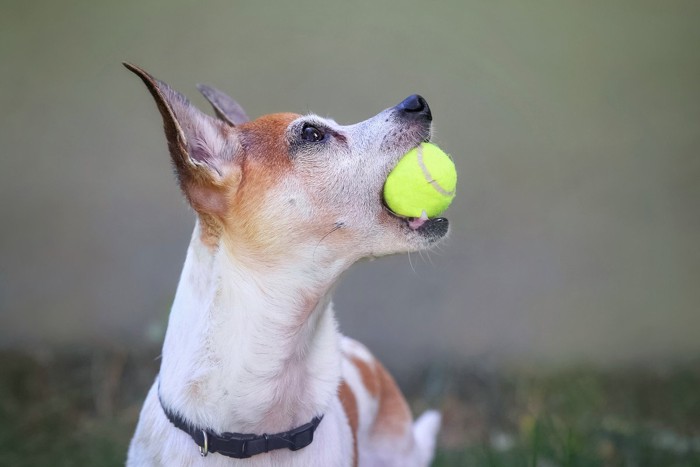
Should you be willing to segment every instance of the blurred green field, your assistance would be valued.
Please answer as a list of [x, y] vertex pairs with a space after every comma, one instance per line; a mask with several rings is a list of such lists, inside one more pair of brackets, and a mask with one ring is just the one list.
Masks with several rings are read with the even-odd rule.
[[[465, 367], [431, 367], [401, 382], [417, 412], [429, 405], [440, 407], [445, 419], [435, 466], [700, 466], [700, 366], [694, 365], [661, 371], [650, 368], [632, 370], [542, 369], [521, 367], [497, 370], [474, 365]], [[145, 393], [157, 370], [158, 361], [151, 355], [88, 349], [79, 349], [60, 355], [30, 355], [13, 352], [0, 352], [0, 466], [106, 466], [123, 464], [128, 443]]]

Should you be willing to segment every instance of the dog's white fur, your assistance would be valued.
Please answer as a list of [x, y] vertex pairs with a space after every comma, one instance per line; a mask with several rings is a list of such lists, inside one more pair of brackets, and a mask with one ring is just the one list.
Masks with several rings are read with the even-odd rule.
[[[393, 217], [381, 204], [379, 195], [384, 178], [402, 154], [428, 136], [430, 123], [402, 121], [391, 108], [362, 123], [344, 127], [315, 115], [274, 117], [231, 129], [197, 111], [176, 93], [141, 70], [132, 68], [142, 77], [160, 105], [180, 182], [198, 217], [171, 312], [163, 349], [161, 371], [146, 399], [126, 462], [132, 466], [176, 465], [201, 466], [425, 466], [432, 460], [440, 418], [436, 412], [427, 412], [413, 424], [405, 416], [405, 403], [388, 375], [364, 346], [339, 334], [331, 301], [331, 293], [339, 275], [359, 258], [427, 248], [438, 239], [409, 228], [405, 220]], [[193, 439], [167, 421], [157, 391], [165, 404], [195, 425], [217, 432], [276, 433], [297, 427], [323, 414], [312, 444], [298, 451], [278, 450], [239, 461], [216, 453], [202, 458]], [[301, 127], [310, 122], [335, 136], [323, 146], [302, 144], [296, 139]], [[255, 152], [288, 151], [269, 162], [272, 168], [258, 167]], [[176, 153], [178, 143], [190, 152], [183, 162]], [[342, 383], [347, 390], [345, 400], [338, 393]], [[243, 187], [248, 178], [259, 185]]]

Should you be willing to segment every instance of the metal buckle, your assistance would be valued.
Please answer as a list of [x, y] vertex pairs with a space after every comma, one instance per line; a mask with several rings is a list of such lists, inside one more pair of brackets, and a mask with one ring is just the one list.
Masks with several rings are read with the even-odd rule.
[[203, 457], [206, 457], [209, 451], [208, 442], [208, 436], [206, 431], [205, 430], [201, 430], [203, 435], [203, 440], [204, 446], [199, 446], [200, 455]]

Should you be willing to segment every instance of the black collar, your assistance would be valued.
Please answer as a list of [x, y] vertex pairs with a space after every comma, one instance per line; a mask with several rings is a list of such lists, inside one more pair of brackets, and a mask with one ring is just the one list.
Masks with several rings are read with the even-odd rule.
[[313, 440], [314, 432], [322, 420], [323, 416], [314, 417], [311, 421], [301, 426], [282, 433], [257, 435], [253, 434], [230, 433], [216, 434], [209, 430], [196, 427], [179, 415], [165, 407], [159, 394], [160, 404], [168, 420], [176, 427], [190, 435], [199, 448], [201, 456], [205, 456], [209, 453], [218, 453], [229, 457], [241, 459], [274, 450], [286, 448], [292, 451], [301, 449], [309, 445]]

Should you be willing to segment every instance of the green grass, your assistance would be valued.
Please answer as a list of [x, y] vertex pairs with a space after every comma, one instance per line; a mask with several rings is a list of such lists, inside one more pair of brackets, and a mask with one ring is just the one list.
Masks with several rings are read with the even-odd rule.
[[[472, 398], [463, 389], [454, 391], [461, 395], [457, 400], [472, 401], [472, 412], [485, 411], [488, 416], [480, 418], [484, 425], [475, 433], [463, 434], [463, 444], [453, 441], [439, 452], [435, 466], [479, 466], [526, 467], [544, 466], [579, 467], [610, 466], [700, 466], [700, 373], [694, 368], [678, 368], [661, 373], [653, 370], [600, 371], [579, 368], [553, 371], [513, 370], [489, 377], [497, 382], [490, 382], [482, 392], [495, 392], [499, 394], [494, 400], [483, 394], [474, 398], [479, 389], [465, 385]], [[446, 410], [447, 424], [464, 425], [450, 420], [456, 410]]]
[[2, 353], [0, 357], [0, 433], [0, 466], [95, 466], [124, 465], [126, 448], [134, 423], [135, 415], [133, 409], [118, 413], [107, 407], [98, 408], [102, 403], [97, 396], [101, 388], [99, 378], [104, 369], [98, 367], [94, 358], [83, 354], [40, 362], [36, 359], [16, 353]]
[[[663, 372], [648, 370], [604, 371], [589, 369], [544, 370], [519, 368], [498, 371], [469, 367], [442, 372], [439, 379], [430, 371], [405, 386], [417, 411], [427, 406], [426, 399], [441, 408], [445, 419], [435, 466], [567, 467], [610, 466], [700, 466], [700, 372], [695, 365]], [[98, 466], [123, 465], [128, 444], [147, 388], [159, 365], [150, 357], [125, 353], [84, 350], [56, 356], [39, 358], [17, 353], [0, 352], [0, 466]], [[418, 395], [425, 388], [432, 388], [425, 398]]]

